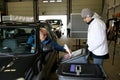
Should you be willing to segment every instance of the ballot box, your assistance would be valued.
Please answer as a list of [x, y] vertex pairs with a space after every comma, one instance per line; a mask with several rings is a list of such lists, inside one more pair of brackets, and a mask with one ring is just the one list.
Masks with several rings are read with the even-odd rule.
[[78, 63], [62, 63], [59, 67], [57, 71], [58, 79], [59, 80], [108, 80], [108, 78], [102, 66], [100, 66], [96, 64], [92, 64]]
[[87, 50], [84, 48], [83, 48], [73, 51], [71, 57], [68, 59], [67, 60], [64, 56], [63, 59], [61, 61], [61, 63], [87, 63], [88, 62], [88, 58], [89, 54]]

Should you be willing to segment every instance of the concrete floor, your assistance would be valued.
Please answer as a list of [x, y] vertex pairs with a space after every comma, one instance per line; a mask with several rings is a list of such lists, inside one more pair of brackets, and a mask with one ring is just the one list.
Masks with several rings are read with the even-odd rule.
[[[114, 47], [114, 42], [111, 41], [110, 45], [109, 46], [109, 50], [110, 58], [104, 61], [104, 63], [103, 67], [106, 73], [109, 78], [109, 80], [120, 80], [120, 44], [116, 44], [116, 48], [114, 58], [114, 65], [113, 62], [113, 53], [114, 49], [113, 51]], [[58, 40], [58, 43], [62, 45], [67, 44], [72, 51], [76, 50], [78, 47], [74, 45], [76, 45], [76, 39], [68, 38], [67, 39], [64, 35], [62, 38]], [[55, 73], [51, 73], [50, 80], [58, 80], [57, 74]], [[84, 44], [86, 40], [80, 40], [80, 44], [83, 45], [84, 45]], [[60, 52], [59, 56], [60, 54], [60, 58], [61, 57], [66, 53]]]

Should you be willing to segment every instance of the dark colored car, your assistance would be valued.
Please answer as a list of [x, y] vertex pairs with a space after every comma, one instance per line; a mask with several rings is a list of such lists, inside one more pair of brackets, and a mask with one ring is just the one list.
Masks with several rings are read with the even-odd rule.
[[59, 39], [62, 35], [62, 28], [63, 24], [61, 19], [48, 19], [44, 21], [48, 22], [47, 23], [51, 24], [53, 30]]
[[[44, 27], [48, 29], [49, 31], [49, 35], [50, 37], [55, 40], [56, 39], [53, 32], [50, 30], [49, 30], [48, 25], [47, 23], [40, 23], [39, 25], [35, 24], [30, 24], [26, 23], [28, 24], [1, 24], [0, 27], [0, 80], [19, 80], [17, 79], [26, 80], [34, 80], [32, 79], [42, 71], [43, 73], [45, 70], [45, 69], [49, 71], [44, 73], [49, 74], [52, 68], [52, 66], [56, 60], [56, 51], [53, 50], [48, 53], [50, 53], [52, 54], [48, 56], [46, 65], [49, 64], [51, 64], [51, 67], [40, 70], [40, 57], [43, 52], [44, 54], [44, 51], [39, 50], [40, 41], [39, 38], [39, 29], [40, 27]], [[32, 32], [34, 29], [35, 38], [34, 36], [35, 52], [33, 53], [31, 53], [31, 50], [28, 44], [27, 43], [28, 38], [31, 34], [31, 30]], [[46, 76], [47, 77], [50, 75]], [[41, 77], [43, 77], [42, 75]]]

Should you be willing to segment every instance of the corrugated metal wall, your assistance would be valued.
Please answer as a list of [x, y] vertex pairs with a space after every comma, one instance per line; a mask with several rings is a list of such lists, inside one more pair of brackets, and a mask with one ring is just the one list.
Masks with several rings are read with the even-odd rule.
[[26, 1], [22, 2], [8, 2], [8, 15], [13, 15], [26, 16], [33, 16], [33, 2], [31, 1]]
[[45, 3], [43, 3], [42, 0], [39, 0], [39, 14], [42, 15], [42, 14], [45, 15], [66, 15], [67, 13], [67, 0], [63, 0], [63, 2], [53, 2], [49, 3], [51, 2]]
[[[67, 13], [67, 0], [63, 0], [63, 2], [59, 2], [47, 3], [43, 3], [42, 0], [39, 0], [39, 14], [42, 15], [42, 14], [47, 15], [66, 15]], [[27, 16], [33, 16], [33, 1], [25, 1], [21, 2], [9, 2], [8, 5], [8, 14], [16, 15]], [[72, 13], [80, 13], [81, 9], [87, 7], [88, 7], [97, 12], [98, 12], [100, 15], [101, 11], [102, 0], [72, 0]]]
[[89, 8], [94, 11], [101, 15], [102, 5], [102, 0], [72, 0], [72, 13], [80, 13], [81, 11], [81, 9], [85, 8]]
[[[106, 1], [102, 0], [72, 0], [72, 13], [80, 13], [82, 8], [88, 7], [92, 9], [92, 10], [96, 12], [100, 15], [101, 15], [106, 18], [107, 12], [107, 10], [109, 14], [108, 15], [109, 18], [113, 17], [112, 16], [112, 14], [119, 12], [120, 12], [120, 0], [104, 0]], [[59, 2], [59, 3], [57, 2], [53, 3], [55, 2], [51, 3], [43, 3], [42, 0], [39, 0], [39, 14], [42, 15], [67, 15], [67, 0], [63, 0], [63, 2]], [[24, 0], [21, 2], [8, 2], [8, 15], [13, 14], [11, 15], [27, 16], [33, 16], [33, 1], [24, 1]], [[104, 1], [104, 8], [102, 13], [102, 11], [102, 1]]]

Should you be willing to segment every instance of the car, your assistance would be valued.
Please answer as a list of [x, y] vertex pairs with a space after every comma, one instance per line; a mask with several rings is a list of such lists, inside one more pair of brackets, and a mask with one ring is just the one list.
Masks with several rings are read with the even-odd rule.
[[45, 21], [50, 24], [51, 24], [53, 30], [59, 39], [60, 37], [61, 39], [62, 33], [62, 28], [63, 24], [61, 19], [46, 19]]
[[[50, 76], [49, 75], [53, 65], [55, 62], [57, 58], [56, 51], [53, 50], [48, 50], [51, 55], [50, 54], [47, 58], [47, 63], [45, 65], [45, 69], [44, 67], [41, 71], [40, 67], [41, 66], [40, 61], [41, 54], [45, 53], [44, 52], [44, 51], [39, 50], [39, 46], [40, 42], [39, 37], [39, 30], [41, 27], [45, 27], [48, 30], [50, 38], [56, 40], [56, 37], [52, 34], [54, 34], [50, 29], [49, 31], [48, 24], [46, 23], [40, 23], [38, 24], [34, 23], [30, 23], [8, 24], [4, 23], [6, 24], [0, 24], [0, 80], [16, 80], [20, 79], [25, 80], [31, 80], [35, 79], [35, 75], [36, 76], [41, 72], [44, 74], [48, 74], [46, 76], [46, 78]], [[34, 32], [35, 38], [34, 36], [35, 51], [33, 54], [31, 51], [31, 49], [27, 43], [28, 38], [31, 34], [31, 30], [32, 31], [34, 30], [35, 34]], [[49, 63], [50, 64], [51, 64], [49, 68], [47, 67]], [[42, 78], [45, 76], [41, 76]], [[47, 48], [49, 49], [49, 47]]]

